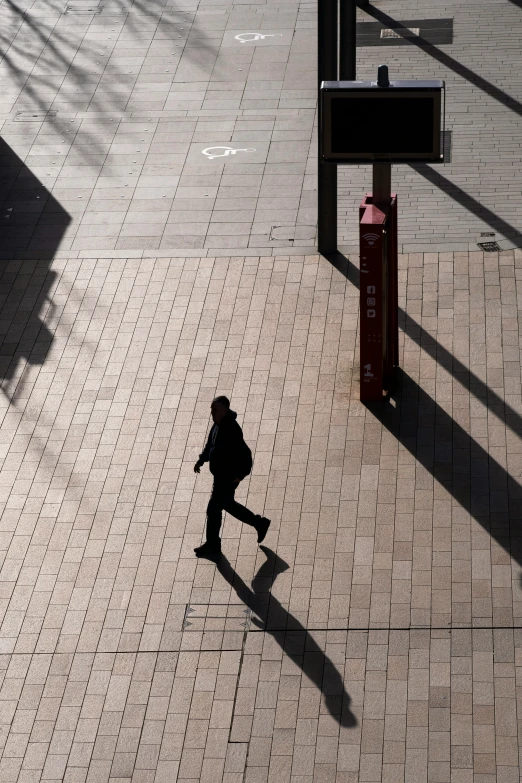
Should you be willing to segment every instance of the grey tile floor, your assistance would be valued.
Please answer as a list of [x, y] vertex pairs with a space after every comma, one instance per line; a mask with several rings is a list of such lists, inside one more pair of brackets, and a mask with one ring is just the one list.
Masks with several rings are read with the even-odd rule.
[[[290, 244], [314, 246], [313, 183], [305, 183], [315, 114], [314, 7], [296, 2], [260, 5], [184, 3], [150, 0], [146, 3], [0, 3], [8, 45], [0, 70], [0, 77], [7, 88], [0, 99], [0, 132], [10, 170], [3, 183], [4, 224], [0, 228], [4, 258], [41, 251], [66, 253], [70, 256], [191, 255], [198, 256], [233, 250], [257, 254]], [[307, 225], [306, 240], [295, 239], [295, 224]], [[54, 202], [69, 216], [57, 226]], [[37, 181], [41, 187], [37, 215], [33, 190]]]
[[[400, 256], [400, 362], [396, 391], [381, 408], [369, 410], [358, 401], [358, 255], [332, 263], [308, 251], [314, 236], [314, 5], [292, 3], [249, 4], [63, 0], [2, 1], [0, 12], [5, 51], [0, 67], [0, 241], [0, 783], [360, 783], [513, 783], [520, 780], [521, 723], [519, 718], [522, 609], [520, 292], [522, 251], [468, 252], [480, 221], [454, 204], [433, 174], [425, 199], [441, 198], [429, 251]], [[226, 516], [220, 565], [193, 557], [202, 536], [211, 476], [191, 470], [209, 424], [208, 406], [216, 392], [230, 395], [255, 456], [253, 475], [241, 485], [238, 497], [273, 520], [263, 549], [250, 531]], [[503, 103], [454, 80], [463, 114], [474, 115], [470, 150], [490, 137], [490, 107], [500, 107], [503, 164], [466, 161], [453, 103], [454, 162], [437, 172], [467, 191], [473, 181], [476, 199], [508, 224], [518, 170], [513, 164], [519, 131]], [[471, 57], [491, 18], [492, 40], [482, 59], [491, 83], [506, 91], [506, 62], [517, 90], [519, 48], [499, 24], [516, 31], [522, 17], [515, 2], [496, 3], [423, 6], [426, 16], [455, 14], [454, 57]], [[466, 251], [436, 252], [438, 225], [467, 227], [450, 235]], [[412, 3], [377, 2], [386, 13], [413, 15]], [[410, 47], [389, 47], [385, 55], [425, 63]], [[414, 223], [402, 222], [403, 234], [415, 246]], [[368, 46], [368, 69], [382, 55]], [[352, 209], [344, 173], [344, 211]], [[416, 189], [428, 173], [410, 175]]]
[[[0, 231], [3, 258], [57, 252], [73, 257], [210, 256], [231, 251], [254, 255], [314, 252], [316, 228], [315, 54], [316, 8], [314, 3], [173, 2], [169, 0], [100, 2], [2, 1], [0, 10], [5, 52], [0, 65], [0, 129], [6, 173], [2, 175]], [[451, 134], [451, 161], [443, 166], [394, 167], [393, 184], [400, 198], [399, 239], [403, 252], [476, 249], [478, 241], [497, 241], [502, 249], [520, 245], [520, 85], [519, 8], [509, 0], [480, 4], [460, 0], [455, 4], [421, 4], [423, 16], [454, 18], [454, 42], [440, 45], [366, 46], [358, 47], [358, 77], [372, 78], [384, 57], [394, 76], [444, 78], [447, 84], [446, 128]], [[353, 252], [357, 243], [357, 206], [370, 185], [369, 167], [347, 167], [339, 171], [339, 244]], [[381, 0], [368, 11], [358, 10], [359, 22], [380, 20], [384, 24], [422, 14], [411, 0]], [[38, 200], [33, 192], [37, 182], [42, 186]]]

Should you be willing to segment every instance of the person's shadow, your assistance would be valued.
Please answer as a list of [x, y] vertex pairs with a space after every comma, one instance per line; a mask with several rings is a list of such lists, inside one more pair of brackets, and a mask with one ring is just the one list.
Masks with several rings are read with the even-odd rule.
[[323, 694], [325, 704], [329, 712], [342, 727], [352, 727], [358, 724], [350, 708], [351, 698], [347, 692], [341, 675], [310, 634], [279, 602], [270, 592], [272, 586], [277, 576], [289, 568], [288, 564], [267, 547], [260, 546], [267, 559], [261, 566], [254, 577], [251, 590], [236, 573], [227, 559], [223, 555], [216, 563], [218, 571], [232, 587], [238, 596], [252, 611], [252, 623], [271, 636], [302, 670], [305, 674]]

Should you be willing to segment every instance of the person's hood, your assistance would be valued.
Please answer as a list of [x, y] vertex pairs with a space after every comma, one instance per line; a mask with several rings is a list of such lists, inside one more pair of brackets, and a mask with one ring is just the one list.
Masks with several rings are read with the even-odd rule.
[[235, 421], [237, 418], [237, 413], [230, 409], [229, 410], [224, 418], [222, 422], [223, 424], [229, 422]]

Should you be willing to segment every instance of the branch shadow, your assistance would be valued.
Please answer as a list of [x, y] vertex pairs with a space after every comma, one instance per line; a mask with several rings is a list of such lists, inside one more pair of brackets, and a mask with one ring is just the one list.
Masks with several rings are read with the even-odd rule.
[[4, 140], [0, 138], [0, 384], [5, 396], [12, 397], [12, 384], [20, 380], [25, 365], [43, 365], [53, 340], [53, 335], [41, 317], [43, 310], [53, 309], [50, 292], [57, 275], [49, 268], [71, 220], [70, 216]]
[[[115, 113], [124, 113], [131, 97], [121, 98], [117, 89], [128, 69], [121, 65], [117, 74], [109, 67], [118, 50], [113, 45], [108, 52], [104, 51], [104, 39], [91, 38], [88, 51], [68, 36], [68, 26], [52, 25], [52, 35], [40, 26], [28, 9], [11, 0], [5, 0], [5, 9], [21, 24], [14, 38], [0, 32], [0, 40], [3, 44], [0, 54], [0, 62], [9, 73], [9, 80], [17, 85], [24, 100], [24, 108], [47, 113], [53, 113], [62, 90], [70, 91], [69, 108], [74, 108], [74, 91], [82, 92], [91, 79], [96, 81], [96, 89], [88, 101], [88, 112], [106, 112], [109, 105]], [[175, 74], [182, 59], [197, 60], [198, 55], [217, 52], [211, 43], [202, 36], [192, 9], [182, 10], [175, 5], [166, 6], [159, 0], [150, 0], [146, 3], [134, 0], [131, 10], [108, 12], [102, 18], [106, 26], [123, 24], [126, 31], [138, 35], [140, 31], [140, 14], [157, 25], [153, 38], [166, 27], [170, 28], [189, 18], [190, 31], [180, 42], [178, 37], [166, 39], [175, 50], [171, 56], [179, 57], [173, 70], [173, 85], [175, 81]], [[89, 130], [89, 123], [80, 120], [80, 134], [86, 143], [74, 147], [87, 164], [92, 153], [106, 154], [97, 132]], [[31, 74], [35, 64], [48, 57], [52, 64], [64, 70], [64, 76], [56, 86], [52, 69], [47, 73]], [[59, 111], [57, 117], [50, 117], [54, 129], [64, 132], [70, 120], [61, 118]], [[90, 17], [95, 20], [97, 13], [82, 14], [80, 25]], [[187, 45], [195, 35], [198, 41], [197, 50]], [[41, 50], [32, 63], [28, 54], [34, 50]], [[139, 74], [134, 74], [133, 90], [139, 82]], [[76, 62], [79, 55], [85, 59], [86, 65]], [[68, 16], [60, 9], [61, 22]], [[104, 67], [98, 67], [102, 59], [106, 60]], [[24, 35], [16, 39], [21, 30]]]
[[244, 604], [252, 609], [257, 617], [252, 616], [252, 622], [261, 630], [271, 635], [284, 652], [300, 667], [303, 672], [323, 694], [325, 705], [332, 716], [342, 727], [353, 727], [357, 725], [357, 721], [349, 706], [352, 701], [344, 686], [343, 678], [333, 663], [325, 654], [306, 628], [293, 617], [271, 593], [271, 588], [279, 574], [288, 569], [288, 564], [269, 548], [261, 546], [266, 559], [257, 572], [252, 582], [252, 590], [247, 586], [235, 571], [227, 559], [223, 555], [216, 563], [218, 571], [231, 586]]

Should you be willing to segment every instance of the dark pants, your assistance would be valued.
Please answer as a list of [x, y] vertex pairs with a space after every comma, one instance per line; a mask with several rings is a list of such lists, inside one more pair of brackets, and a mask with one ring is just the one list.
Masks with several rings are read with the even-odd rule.
[[234, 497], [238, 484], [227, 480], [214, 478], [212, 493], [207, 508], [207, 526], [206, 537], [208, 542], [215, 543], [219, 543], [220, 539], [219, 535], [222, 519], [222, 511], [225, 511], [244, 523], [256, 528], [261, 518], [259, 515], [256, 515], [247, 508], [236, 501]]

